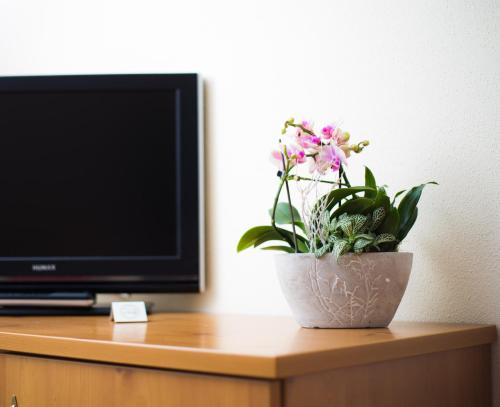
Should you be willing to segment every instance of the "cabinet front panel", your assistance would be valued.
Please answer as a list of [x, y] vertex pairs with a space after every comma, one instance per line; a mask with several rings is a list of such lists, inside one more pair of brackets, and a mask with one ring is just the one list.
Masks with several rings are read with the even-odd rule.
[[10, 407], [11, 397], [16, 396], [19, 407], [157, 407], [278, 407], [280, 403], [279, 382], [273, 381], [244, 379], [158, 370], [95, 364], [72, 361], [40, 358], [13, 354], [0, 354], [0, 407]]

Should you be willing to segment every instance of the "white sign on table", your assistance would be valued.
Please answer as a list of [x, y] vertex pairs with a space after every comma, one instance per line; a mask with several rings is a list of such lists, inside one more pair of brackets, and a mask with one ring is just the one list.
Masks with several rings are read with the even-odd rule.
[[111, 302], [111, 320], [117, 323], [138, 322], [147, 322], [148, 320], [146, 309], [145, 301], [130, 301], [126, 302]]

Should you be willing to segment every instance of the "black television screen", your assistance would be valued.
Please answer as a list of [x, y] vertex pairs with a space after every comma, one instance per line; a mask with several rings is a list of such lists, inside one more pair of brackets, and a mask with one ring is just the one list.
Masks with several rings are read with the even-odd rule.
[[196, 74], [160, 74], [156, 75], [115, 75], [36, 77], [0, 77], [0, 289], [45, 290], [89, 290], [97, 292], [199, 291], [203, 284], [202, 215], [202, 154], [199, 79]]

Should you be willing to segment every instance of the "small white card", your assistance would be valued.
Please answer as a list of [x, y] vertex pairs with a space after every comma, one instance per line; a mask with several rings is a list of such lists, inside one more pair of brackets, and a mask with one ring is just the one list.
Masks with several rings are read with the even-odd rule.
[[144, 301], [132, 301], [128, 302], [111, 302], [111, 320], [117, 323], [136, 322], [147, 322], [148, 320], [146, 309]]

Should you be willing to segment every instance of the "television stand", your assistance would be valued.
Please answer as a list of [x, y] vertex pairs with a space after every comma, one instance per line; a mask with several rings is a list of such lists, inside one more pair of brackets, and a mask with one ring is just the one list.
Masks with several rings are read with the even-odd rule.
[[6, 407], [14, 395], [20, 407], [84, 407], [95, 406], [118, 407], [208, 407], [332, 407], [442, 407], [492, 407], [492, 386], [490, 344], [496, 340], [496, 327], [489, 325], [466, 325], [393, 321], [388, 328], [354, 329], [303, 329], [289, 317], [184, 313], [156, 313], [147, 324], [112, 324], [107, 317], [46, 317], [0, 318], [0, 406]]
[[95, 307], [95, 294], [88, 292], [0, 292], [0, 315], [7, 316], [11, 316], [34, 315], [38, 316], [49, 315], [55, 316], [60, 315], [69, 315], [73, 316], [82, 315], [109, 315], [110, 311], [110, 307]]

